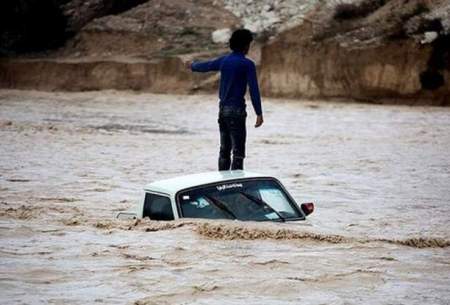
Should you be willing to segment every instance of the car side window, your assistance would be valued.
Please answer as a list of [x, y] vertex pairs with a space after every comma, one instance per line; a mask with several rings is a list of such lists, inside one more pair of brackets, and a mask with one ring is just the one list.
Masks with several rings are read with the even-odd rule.
[[174, 220], [174, 216], [173, 214], [171, 202], [169, 198], [165, 196], [158, 195], [149, 193], [146, 193], [145, 198], [143, 214], [143, 217], [149, 217], [153, 220]]

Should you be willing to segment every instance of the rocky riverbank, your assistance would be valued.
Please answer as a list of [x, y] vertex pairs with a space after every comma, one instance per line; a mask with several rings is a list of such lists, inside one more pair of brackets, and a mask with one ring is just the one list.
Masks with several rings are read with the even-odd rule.
[[174, 1], [134, 1], [125, 6], [116, 1], [100, 0], [84, 5], [75, 1], [65, 1], [62, 7], [66, 21], [67, 31], [75, 33], [59, 49], [44, 52], [0, 58], [0, 88], [76, 91], [80, 90], [125, 89], [171, 93], [212, 92], [216, 86], [218, 77], [212, 74], [198, 75], [187, 72], [183, 64], [186, 60], [208, 58], [227, 52], [226, 42], [232, 30], [243, 25], [257, 32], [257, 40], [250, 55], [258, 64], [262, 93], [267, 96], [320, 98], [339, 98], [377, 103], [450, 105], [450, 54], [449, 50], [450, 4], [446, 1], [411, 0], [407, 4], [400, 0], [365, 0], [341, 2], [328, 2], [308, 0], [247, 1], [245, 5], [239, 1], [230, 0]]
[[[382, 102], [416, 104], [450, 105], [450, 35], [449, 13], [450, 5], [447, 1], [410, 1], [406, 4], [401, 1], [391, 0], [378, 7], [363, 17], [352, 15], [342, 20], [335, 8], [319, 7], [309, 15], [308, 22], [280, 34], [263, 47], [261, 62], [262, 89], [266, 95], [319, 98], [329, 97], [350, 98], [377, 103]], [[354, 12], [347, 8], [349, 14]]]

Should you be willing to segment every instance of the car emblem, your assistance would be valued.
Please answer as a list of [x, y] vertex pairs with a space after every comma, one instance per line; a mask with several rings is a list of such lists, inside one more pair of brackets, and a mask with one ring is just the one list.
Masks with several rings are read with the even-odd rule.
[[226, 184], [218, 186], [216, 186], [216, 187], [218, 191], [222, 191], [227, 189], [236, 188], [241, 188], [244, 186], [240, 183], [235, 183], [231, 184]]

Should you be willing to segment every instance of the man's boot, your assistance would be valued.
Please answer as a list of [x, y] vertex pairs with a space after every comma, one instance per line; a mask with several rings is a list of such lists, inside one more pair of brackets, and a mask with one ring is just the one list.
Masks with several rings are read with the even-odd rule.
[[218, 164], [219, 171], [226, 171], [230, 170], [231, 161], [230, 158], [227, 158], [219, 157]]
[[244, 158], [240, 157], [233, 157], [233, 161], [231, 166], [231, 170], [243, 170], [243, 164]]

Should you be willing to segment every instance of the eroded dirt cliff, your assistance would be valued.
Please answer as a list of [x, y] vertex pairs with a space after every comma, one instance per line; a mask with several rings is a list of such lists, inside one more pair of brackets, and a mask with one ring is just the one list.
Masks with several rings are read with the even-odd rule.
[[[449, 8], [449, 1], [412, 1], [392, 0], [385, 3], [363, 18], [355, 17], [339, 21], [331, 7], [321, 6], [311, 13], [307, 22], [281, 34], [266, 45], [262, 50], [261, 81], [264, 94], [268, 95], [298, 97], [297, 96], [350, 98], [372, 102], [392, 102], [412, 104], [450, 105], [449, 62], [448, 12]], [[429, 35], [435, 38], [431, 41], [426, 40]]]
[[158, 0], [125, 2], [117, 0], [69, 1], [61, 0], [63, 14], [67, 17], [65, 30], [76, 32], [63, 47], [55, 51], [0, 59], [0, 87], [48, 90], [71, 90], [128, 89], [172, 93], [183, 93], [215, 90], [219, 78], [212, 74], [200, 75], [187, 72], [184, 66], [185, 60], [208, 58], [227, 52], [226, 35], [233, 29], [243, 25], [257, 30], [257, 40], [250, 55], [258, 64], [262, 93], [267, 96], [353, 99], [377, 103], [391, 102], [396, 103], [446, 105], [450, 104], [449, 65], [450, 2], [446, 0], [373, 0], [335, 1], [299, 0], [259, 1], [248, 1], [247, 6], [233, 0], [169, 1]]
[[45, 60], [39, 59], [11, 59], [0, 62], [0, 82], [2, 87], [13, 88], [35, 88], [48, 91], [78, 91], [111, 89], [122, 90], [140, 90], [158, 93], [186, 93], [188, 87], [194, 89], [201, 85], [210, 88], [207, 84], [210, 77], [192, 74], [185, 69], [182, 60], [176, 57], [169, 57], [151, 60], [126, 59], [104, 60], [98, 60], [49, 59]]
[[[27, 53], [23, 55], [0, 59], [0, 87], [9, 88], [76, 91], [81, 90], [122, 89], [143, 90], [157, 92], [191, 92], [200, 88], [207, 90], [218, 81], [216, 75], [199, 75], [188, 73], [184, 66], [184, 61], [194, 57], [212, 57], [227, 51], [226, 44], [214, 42], [211, 37], [213, 31], [223, 28], [238, 28], [241, 21], [223, 6], [221, 1], [206, 0], [170, 1], [155, 0], [145, 1], [98, 0], [84, 1], [64, 1], [60, 8], [60, 14], [65, 16], [66, 32], [73, 35], [63, 46], [55, 50], [48, 50], [44, 53]], [[11, 45], [11, 52], [19, 51]]]

